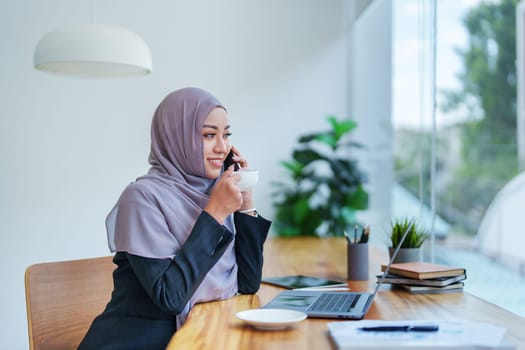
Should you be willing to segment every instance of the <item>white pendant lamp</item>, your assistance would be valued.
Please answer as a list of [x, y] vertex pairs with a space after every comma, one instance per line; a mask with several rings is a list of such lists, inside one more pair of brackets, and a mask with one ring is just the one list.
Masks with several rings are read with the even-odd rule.
[[144, 40], [136, 34], [124, 28], [93, 23], [64, 26], [52, 31], [43, 36], [36, 46], [34, 53], [34, 67], [39, 70], [60, 74], [87, 77], [117, 77], [146, 75], [152, 71], [152, 57], [150, 49]]

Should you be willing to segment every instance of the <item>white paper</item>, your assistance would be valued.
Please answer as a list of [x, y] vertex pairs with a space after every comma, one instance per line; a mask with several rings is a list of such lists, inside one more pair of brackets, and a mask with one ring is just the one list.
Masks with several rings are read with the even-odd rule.
[[[470, 321], [432, 320], [401, 320], [397, 321], [373, 320], [363, 320], [361, 321], [348, 321], [327, 323], [329, 330], [339, 349], [375, 349], [417, 348], [430, 349], [451, 349], [456, 348], [460, 349], [477, 348], [500, 348], [506, 329], [486, 323]], [[397, 331], [392, 332], [378, 331], [362, 331], [361, 327], [388, 326], [422, 325], [435, 324], [439, 326], [439, 330], [435, 332], [409, 332]], [[501, 348], [514, 348], [507, 346]]]

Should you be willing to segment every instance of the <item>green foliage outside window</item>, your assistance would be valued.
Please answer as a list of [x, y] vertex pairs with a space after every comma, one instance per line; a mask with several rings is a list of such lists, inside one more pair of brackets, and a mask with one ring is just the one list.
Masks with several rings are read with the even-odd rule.
[[462, 145], [462, 165], [455, 171], [454, 178], [446, 193], [461, 212], [472, 215], [480, 220], [495, 195], [518, 171], [517, 159], [516, 112], [516, 10], [517, 0], [503, 0], [499, 2], [483, 2], [468, 13], [464, 20], [464, 24], [469, 34], [469, 44], [467, 48], [458, 52], [463, 61], [464, 71], [459, 77], [463, 87], [461, 91], [449, 92], [447, 102], [443, 107], [445, 111], [468, 105], [470, 101], [477, 101], [478, 109], [471, 108], [469, 121], [460, 126]]
[[[437, 209], [439, 215], [455, 225], [456, 230], [474, 235], [487, 208], [497, 192], [512, 178], [518, 173], [516, 123], [517, 90], [516, 69], [516, 7], [519, 0], [502, 0], [500, 1], [484, 1], [469, 11], [463, 21], [469, 36], [468, 47], [455, 49], [463, 62], [463, 70], [458, 77], [462, 87], [458, 90], [449, 90], [441, 91], [442, 101], [440, 108], [443, 112], [464, 111], [462, 116], [466, 121], [439, 131], [437, 138], [437, 172], [440, 173], [440, 162], [450, 157], [450, 137], [459, 137], [461, 144], [459, 165], [455, 167], [445, 183], [438, 184]], [[417, 162], [413, 162], [405, 153], [401, 157], [396, 158], [396, 169], [405, 169], [398, 181], [416, 195], [419, 191], [419, 172]], [[414, 144], [412, 148], [416, 149], [429, 144], [430, 134], [420, 134], [407, 137], [405, 142]], [[425, 199], [430, 197], [429, 164], [423, 164], [423, 190]], [[423, 154], [421, 158], [426, 163], [431, 157], [428, 147], [422, 149]], [[400, 147], [404, 153], [409, 149], [405, 144]], [[438, 27], [438, 38], [441, 31]]]

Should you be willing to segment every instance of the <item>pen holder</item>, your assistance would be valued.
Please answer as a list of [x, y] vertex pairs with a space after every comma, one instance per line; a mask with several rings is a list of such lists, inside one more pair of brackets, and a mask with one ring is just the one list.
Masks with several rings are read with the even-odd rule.
[[354, 244], [347, 244], [347, 274], [348, 280], [369, 280], [369, 251], [368, 244], [364, 243], [356, 243]]

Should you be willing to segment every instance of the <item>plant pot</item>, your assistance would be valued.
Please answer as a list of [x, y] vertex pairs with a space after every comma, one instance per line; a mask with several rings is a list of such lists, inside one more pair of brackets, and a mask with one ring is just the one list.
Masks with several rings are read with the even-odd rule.
[[[400, 248], [400, 249], [396, 257], [393, 262], [393, 263], [416, 262], [422, 261], [422, 259], [421, 248]], [[395, 248], [389, 247], [389, 257], [391, 258], [395, 250]]]

